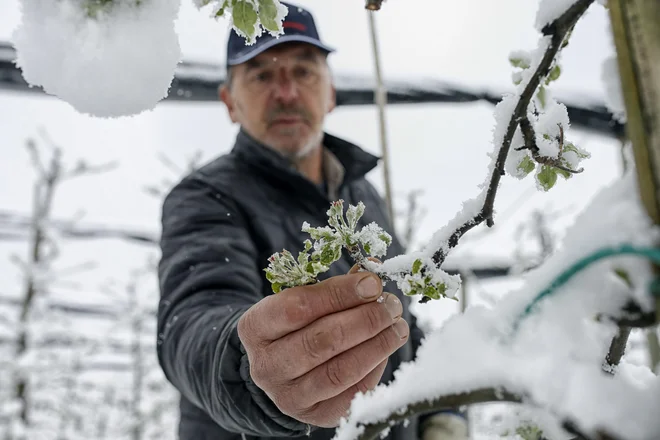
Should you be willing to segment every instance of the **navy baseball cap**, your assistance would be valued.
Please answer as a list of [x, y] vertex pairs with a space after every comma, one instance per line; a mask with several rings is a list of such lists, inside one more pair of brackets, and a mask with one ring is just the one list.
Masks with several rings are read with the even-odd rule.
[[280, 44], [291, 42], [301, 42], [308, 43], [317, 47], [327, 53], [333, 52], [335, 50], [321, 42], [312, 14], [308, 11], [301, 7], [287, 3], [280, 2], [288, 8], [288, 12], [282, 23], [284, 34], [274, 37], [266, 31], [258, 37], [253, 45], [246, 45], [245, 39], [237, 34], [233, 29], [230, 32], [227, 45], [227, 58], [226, 63], [227, 67], [243, 63], [249, 60], [268, 49]]

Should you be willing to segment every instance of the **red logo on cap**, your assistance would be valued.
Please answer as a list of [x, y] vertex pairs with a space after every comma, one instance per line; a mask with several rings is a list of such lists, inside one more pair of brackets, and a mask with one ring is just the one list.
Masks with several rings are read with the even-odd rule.
[[301, 23], [286, 21], [284, 22], [283, 23], [283, 28], [293, 28], [303, 32], [306, 31], [307, 27]]

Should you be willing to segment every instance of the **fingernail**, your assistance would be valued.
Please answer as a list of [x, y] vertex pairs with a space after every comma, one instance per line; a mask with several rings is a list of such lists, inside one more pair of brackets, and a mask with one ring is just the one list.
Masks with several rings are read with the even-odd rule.
[[372, 275], [367, 275], [358, 283], [357, 287], [357, 291], [360, 297], [367, 299], [369, 298], [373, 298], [380, 295], [381, 291], [380, 286], [380, 282]]
[[392, 319], [395, 319], [401, 316], [402, 312], [402, 305], [399, 299], [393, 294], [388, 293], [384, 304]]
[[406, 321], [403, 319], [399, 319], [392, 327], [395, 332], [401, 339], [405, 339], [408, 336], [409, 332], [409, 328]]

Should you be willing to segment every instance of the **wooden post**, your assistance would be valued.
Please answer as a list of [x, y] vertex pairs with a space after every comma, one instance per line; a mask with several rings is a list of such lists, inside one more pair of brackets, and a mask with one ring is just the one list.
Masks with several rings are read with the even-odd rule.
[[[627, 136], [632, 142], [640, 192], [642, 201], [650, 217], [656, 224], [660, 224], [660, 25], [660, 2], [656, 0], [607, 0], [617, 54], [621, 82], [627, 117], [626, 126]], [[660, 321], [660, 298], [656, 298], [656, 320]]]

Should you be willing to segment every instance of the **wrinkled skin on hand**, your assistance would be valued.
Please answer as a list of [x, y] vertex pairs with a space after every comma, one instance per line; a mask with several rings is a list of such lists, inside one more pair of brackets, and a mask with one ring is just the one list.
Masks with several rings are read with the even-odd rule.
[[249, 309], [238, 321], [238, 334], [247, 352], [252, 379], [269, 397], [283, 413], [302, 422], [321, 427], [336, 427], [342, 417], [346, 416], [354, 395], [375, 388], [382, 376], [389, 356], [406, 343], [409, 335], [409, 325], [401, 317], [403, 305], [395, 295], [382, 292], [382, 281], [372, 272], [359, 272], [355, 266], [349, 274], [333, 277], [317, 284], [291, 288], [265, 298]]

